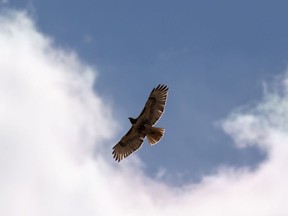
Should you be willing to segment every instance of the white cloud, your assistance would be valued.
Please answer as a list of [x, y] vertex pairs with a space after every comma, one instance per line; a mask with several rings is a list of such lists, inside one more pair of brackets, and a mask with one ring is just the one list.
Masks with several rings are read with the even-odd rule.
[[[247, 145], [256, 145], [268, 154], [267, 160], [260, 164], [257, 170], [252, 171], [247, 168], [222, 167], [216, 175], [204, 177], [200, 183], [190, 184], [177, 188], [148, 178], [142, 173], [141, 163], [135, 155], [130, 159], [117, 164], [99, 153], [112, 148], [102, 145], [105, 139], [113, 138], [111, 131], [115, 131], [116, 124], [112, 119], [109, 108], [101, 98], [93, 93], [94, 69], [82, 63], [75, 54], [55, 48], [51, 40], [39, 32], [26, 14], [16, 11], [0, 15], [0, 171], [0, 215], [6, 216], [85, 215], [197, 215], [224, 215], [283, 216], [288, 214], [287, 200], [288, 188], [288, 176], [286, 169], [288, 162], [288, 137], [287, 133], [288, 113], [288, 80], [285, 76], [282, 83], [284, 91], [267, 94], [262, 102], [253, 109], [232, 114], [223, 124], [224, 130], [232, 136], [239, 147], [247, 147]], [[102, 148], [93, 155], [94, 149]]]

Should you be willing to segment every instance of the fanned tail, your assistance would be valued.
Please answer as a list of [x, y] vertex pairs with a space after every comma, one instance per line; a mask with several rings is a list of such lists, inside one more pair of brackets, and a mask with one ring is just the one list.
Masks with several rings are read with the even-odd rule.
[[163, 137], [165, 130], [166, 129], [162, 128], [147, 126], [149, 127], [145, 127], [147, 128], [147, 139], [149, 143], [149, 144], [154, 145]]

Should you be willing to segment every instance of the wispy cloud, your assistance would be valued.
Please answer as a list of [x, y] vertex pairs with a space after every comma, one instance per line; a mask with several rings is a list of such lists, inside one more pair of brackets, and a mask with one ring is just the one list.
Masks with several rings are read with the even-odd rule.
[[93, 37], [92, 36], [87, 34], [88, 35], [84, 35], [82, 40], [84, 44], [91, 44], [93, 41]]
[[9, 0], [0, 0], [0, 4], [8, 4], [9, 2]]
[[140, 162], [136, 156], [119, 164], [110, 161], [97, 150], [111, 148], [103, 145], [105, 139], [113, 138], [113, 134], [116, 124], [111, 115], [110, 107], [98, 96], [93, 91], [93, 86], [95, 70], [81, 61], [76, 54], [56, 48], [49, 38], [38, 32], [30, 18], [23, 12], [12, 12], [0, 16], [0, 137], [0, 215], [6, 216], [21, 215], [25, 216], [52, 215], [141, 215], [222, 215], [251, 215], [256, 216], [287, 215], [288, 175], [286, 171], [288, 160], [288, 137], [287, 133], [288, 113], [288, 78], [283, 76], [278, 87], [283, 88], [281, 92], [266, 93], [263, 100], [255, 107], [249, 110], [233, 113], [223, 123], [224, 130], [231, 135], [239, 147], [255, 145], [267, 153], [267, 159], [255, 170], [244, 168], [222, 167], [216, 174], [204, 177], [200, 183], [193, 183], [180, 187], [172, 187], [158, 180], [151, 179], [143, 174]]

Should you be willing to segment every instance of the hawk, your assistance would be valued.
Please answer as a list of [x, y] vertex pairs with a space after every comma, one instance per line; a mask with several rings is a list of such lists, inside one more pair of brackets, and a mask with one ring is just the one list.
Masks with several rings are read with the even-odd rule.
[[152, 127], [158, 121], [162, 114], [163, 114], [167, 98], [168, 93], [168, 89], [167, 85], [163, 85], [159, 84], [157, 87], [153, 88], [145, 105], [141, 113], [136, 119], [129, 117], [129, 119], [132, 125], [129, 131], [122, 138], [113, 148], [113, 152], [112, 153], [115, 160], [119, 162], [128, 156], [132, 153], [140, 148], [146, 136], [149, 143], [152, 145], [156, 144], [162, 137], [164, 134], [164, 128]]

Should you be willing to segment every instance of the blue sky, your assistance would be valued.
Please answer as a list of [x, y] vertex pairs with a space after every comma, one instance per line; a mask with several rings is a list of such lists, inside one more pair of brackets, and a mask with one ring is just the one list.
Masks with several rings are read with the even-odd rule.
[[177, 175], [181, 174], [184, 179], [199, 179], [203, 175], [214, 171], [215, 167], [223, 164], [255, 166], [266, 156], [253, 147], [240, 150], [235, 148], [230, 138], [217, 126], [217, 122], [226, 117], [228, 113], [240, 106], [252, 104], [261, 98], [263, 81], [267, 81], [286, 69], [288, 52], [288, 31], [286, 27], [288, 16], [286, 10], [288, 5], [287, 1], [224, 1], [151, 1], [113, 1], [109, 0], [103, 1], [38, 1], [9, 1], [5, 6], [28, 10], [36, 20], [39, 29], [54, 39], [58, 46], [76, 52], [82, 60], [97, 68], [99, 72], [95, 86], [95, 90], [113, 104], [115, 117], [121, 124], [121, 129], [117, 137], [121, 137], [129, 127], [128, 116], [138, 116], [151, 89], [159, 83], [166, 83], [170, 88], [167, 109], [165, 115], [158, 124], [166, 128], [165, 137], [157, 147], [150, 148], [146, 143], [138, 154], [146, 164], [145, 171], [151, 176], [155, 175], [160, 167], [171, 173], [171, 182], [178, 182]]
[[[59, 215], [63, 216], [94, 215], [181, 215], [258, 216], [287, 215], [288, 175], [287, 171], [288, 155], [288, 89], [287, 54], [286, 1], [181, 1], [86, 1], [22, 1], [2, 0], [0, 14], [0, 201], [0, 215], [18, 216]], [[140, 150], [119, 163], [112, 159], [112, 148], [130, 127], [128, 116], [136, 117], [141, 111], [151, 89], [160, 83], [167, 84], [170, 88], [166, 112], [157, 125], [166, 128], [165, 136], [159, 144], [151, 148], [146, 141]]]

